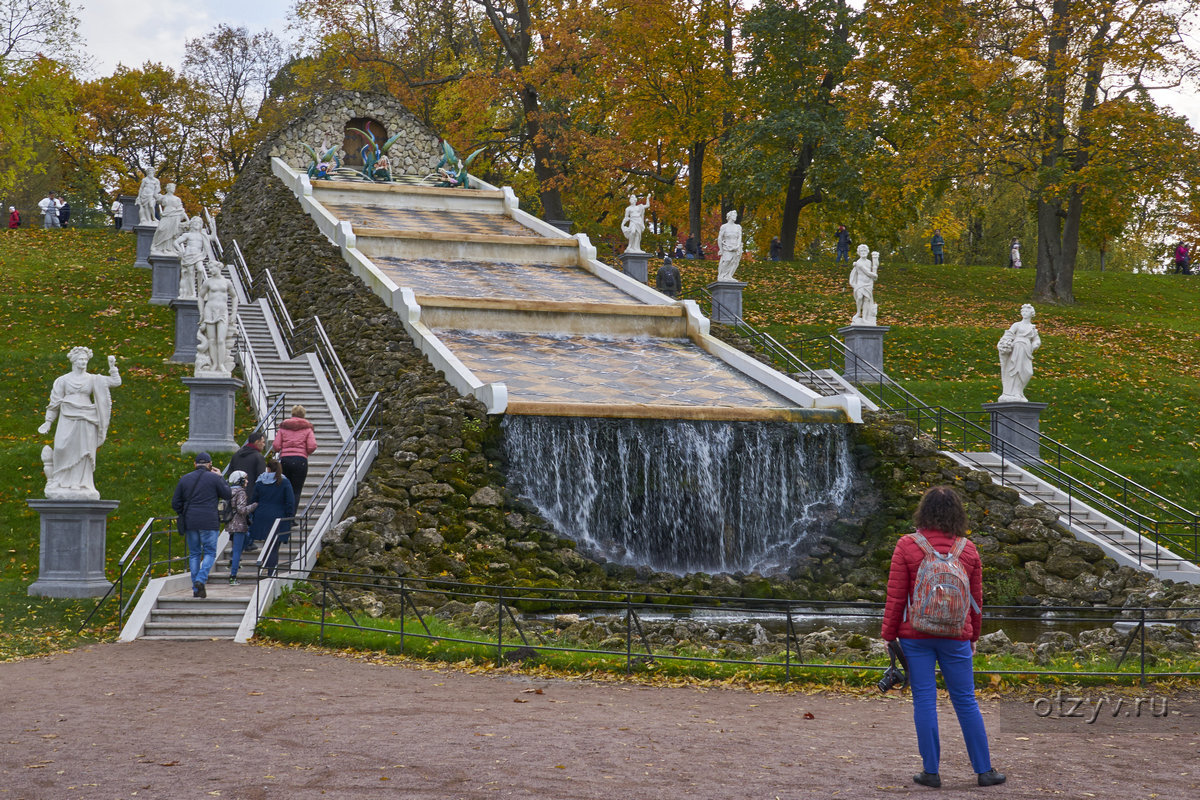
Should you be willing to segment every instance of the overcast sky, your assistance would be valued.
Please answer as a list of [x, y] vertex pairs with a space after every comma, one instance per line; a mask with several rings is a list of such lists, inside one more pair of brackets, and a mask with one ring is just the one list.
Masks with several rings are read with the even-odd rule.
[[[80, 0], [81, 33], [93, 58], [97, 75], [110, 75], [118, 63], [137, 68], [147, 61], [159, 62], [177, 68], [182, 62], [185, 41], [203, 35], [221, 23], [247, 27], [252, 33], [269, 28], [284, 40], [290, 39], [287, 30], [293, 0]], [[1160, 99], [1188, 117], [1193, 127], [1200, 131], [1200, 90], [1192, 86], [1187, 92], [1161, 92]]]

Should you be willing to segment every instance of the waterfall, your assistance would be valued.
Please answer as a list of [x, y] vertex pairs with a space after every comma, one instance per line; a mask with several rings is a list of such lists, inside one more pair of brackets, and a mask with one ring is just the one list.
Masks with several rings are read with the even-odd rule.
[[517, 416], [508, 415], [502, 424], [510, 478], [521, 496], [533, 503], [558, 532], [608, 560], [673, 572], [745, 572], [789, 566], [849, 498], [853, 475], [846, 426], [796, 423], [708, 422]]

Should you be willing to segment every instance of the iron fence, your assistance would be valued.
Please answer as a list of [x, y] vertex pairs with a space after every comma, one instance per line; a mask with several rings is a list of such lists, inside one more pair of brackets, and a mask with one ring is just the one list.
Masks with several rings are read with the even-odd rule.
[[[878, 639], [884, 604], [859, 602], [773, 600], [623, 591], [541, 588], [472, 584], [447, 579], [352, 574], [318, 570], [307, 573], [280, 568], [279, 575], [306, 589], [315, 607], [314, 616], [288, 615], [286, 611], [297, 606], [283, 601], [281, 611], [261, 614], [257, 621], [317, 627], [317, 638], [324, 644], [331, 630], [381, 635], [404, 653], [410, 640], [465, 645], [481, 654], [494, 653], [496, 663], [533, 659], [552, 654], [581, 654], [609, 660], [629, 673], [641, 665], [675, 663], [743, 666], [790, 682], [798, 669], [858, 673], [882, 671], [886, 666], [860, 657], [839, 661], [828, 658], [827, 649], [807, 642], [803, 630], [850, 624], [866, 637]], [[1109, 651], [1121, 650], [1112, 669], [993, 668], [977, 663], [976, 674], [1065, 678], [1134, 679], [1143, 684], [1156, 679], [1200, 676], [1200, 671], [1154, 670], [1156, 658], [1146, 632], [1157, 626], [1200, 630], [1200, 608], [1057, 608], [1008, 606], [987, 608], [983, 629], [1001, 630], [1006, 625], [1039, 626], [1050, 632], [1072, 625], [1115, 629]], [[655, 627], [718, 620], [761, 628], [761, 654], [753, 658], [727, 656], [701, 642], [674, 649], [663, 643]], [[470, 610], [480, 634], [433, 622], [439, 611], [456, 603]], [[385, 626], [360, 608], [355, 612], [356, 596], [390, 597], [392, 626]], [[566, 626], [590, 621], [606, 626], [609, 635], [595, 646], [563, 632]], [[1200, 661], [1200, 651], [1192, 644], [1190, 664]], [[336, 620], [331, 611], [340, 609], [348, 623]]]

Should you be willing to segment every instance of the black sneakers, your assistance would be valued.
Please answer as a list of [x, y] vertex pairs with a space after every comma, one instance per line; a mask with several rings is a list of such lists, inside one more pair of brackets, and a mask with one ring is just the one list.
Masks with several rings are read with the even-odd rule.
[[993, 768], [987, 772], [978, 774], [978, 785], [982, 787], [997, 785], [1003, 784], [1006, 780], [1006, 776]]
[[193, 582], [193, 597], [206, 598], [207, 594], [205, 585], [199, 581]]
[[[928, 773], [924, 771], [913, 776], [913, 781], [918, 784], [934, 788], [941, 788], [941, 783], [940, 775], [936, 773]], [[982, 781], [982, 774], [979, 779]]]

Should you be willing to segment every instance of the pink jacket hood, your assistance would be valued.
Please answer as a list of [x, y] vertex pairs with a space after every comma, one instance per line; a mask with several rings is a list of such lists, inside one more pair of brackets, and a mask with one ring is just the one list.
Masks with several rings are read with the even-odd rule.
[[278, 456], [283, 457], [296, 456], [305, 458], [317, 449], [315, 437], [312, 424], [304, 418], [292, 417], [281, 423], [273, 442], [273, 446]]

